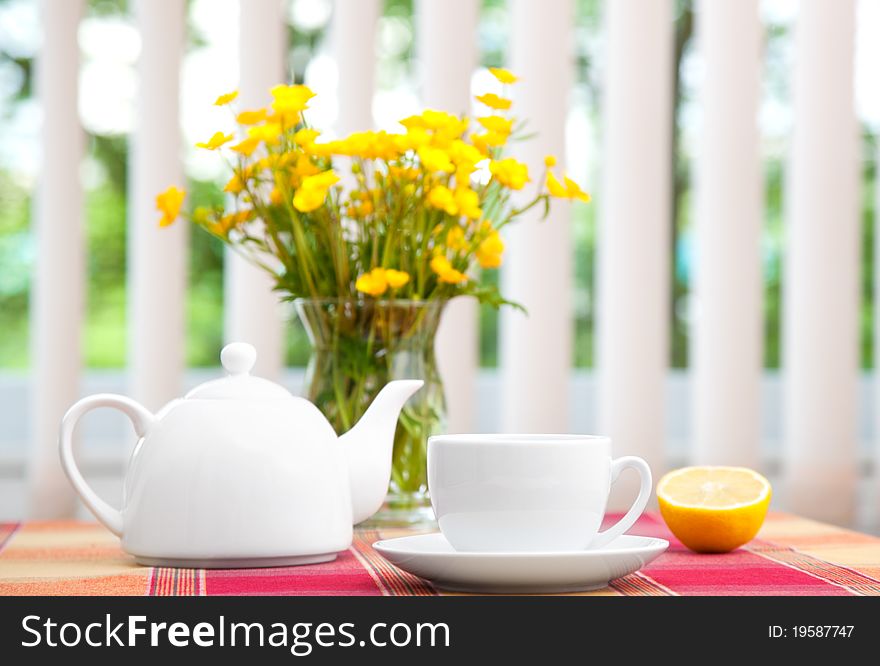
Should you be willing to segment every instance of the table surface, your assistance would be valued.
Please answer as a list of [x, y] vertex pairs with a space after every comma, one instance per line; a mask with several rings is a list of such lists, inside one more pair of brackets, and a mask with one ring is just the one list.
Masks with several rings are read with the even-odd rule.
[[[140, 566], [121, 550], [118, 539], [98, 524], [85, 522], [0, 523], [0, 595], [327, 595], [334, 596], [367, 595], [405, 596], [444, 594], [430, 584], [400, 570], [383, 559], [371, 546], [376, 540], [413, 533], [404, 529], [356, 529], [353, 545], [332, 563], [294, 567], [241, 570], [176, 569]], [[647, 513], [635, 525], [630, 533], [670, 539], [670, 549], [641, 571], [616, 580], [605, 589], [581, 594], [613, 596], [718, 595], [802, 595], [823, 596], [880, 595], [880, 538], [781, 513], [770, 513], [758, 537], [735, 552], [719, 555], [699, 555], [686, 550], [669, 532], [658, 515]]]

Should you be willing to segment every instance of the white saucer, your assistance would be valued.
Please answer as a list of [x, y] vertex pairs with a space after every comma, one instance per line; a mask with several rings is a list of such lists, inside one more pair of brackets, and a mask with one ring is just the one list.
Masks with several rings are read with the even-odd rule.
[[637, 571], [665, 551], [670, 544], [664, 539], [640, 536], [622, 535], [601, 549], [572, 552], [508, 553], [460, 552], [454, 550], [440, 532], [378, 541], [373, 546], [383, 557], [401, 569], [429, 581], [437, 587], [452, 591], [486, 593], [559, 593], [600, 589], [607, 586], [609, 581]]

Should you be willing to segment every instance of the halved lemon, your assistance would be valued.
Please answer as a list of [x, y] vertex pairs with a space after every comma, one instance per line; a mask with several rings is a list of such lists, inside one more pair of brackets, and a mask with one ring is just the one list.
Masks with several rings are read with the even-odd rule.
[[750, 469], [739, 467], [700, 466], [682, 468], [668, 473], [662, 477], [657, 486], [657, 495], [661, 514], [672, 533], [686, 546], [693, 551], [711, 553], [728, 552], [746, 543], [756, 535], [764, 521], [772, 494], [770, 483], [761, 475]]

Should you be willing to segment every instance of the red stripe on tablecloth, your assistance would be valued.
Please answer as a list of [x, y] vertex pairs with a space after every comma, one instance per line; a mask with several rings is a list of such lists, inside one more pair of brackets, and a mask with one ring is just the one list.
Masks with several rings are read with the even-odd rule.
[[[821, 561], [803, 554], [786, 564], [768, 557], [764, 553], [752, 552], [751, 548], [779, 547], [767, 542], [753, 542], [746, 548], [723, 554], [697, 554], [685, 548], [669, 531], [662, 519], [651, 514], [644, 514], [630, 531], [635, 534], [664, 538], [670, 541], [670, 549], [638, 573], [641, 577], [651, 581], [675, 594], [690, 596], [848, 596], [856, 593], [832, 581], [830, 573], [828, 579], [815, 575]], [[823, 562], [826, 568], [841, 568]], [[616, 520], [617, 516], [609, 516], [609, 522]], [[616, 586], [621, 581], [614, 581], [611, 586]]]
[[350, 549], [339, 554], [334, 562], [300, 566], [254, 569], [204, 570], [204, 594], [215, 596], [261, 595], [266, 596], [296, 595], [309, 596], [380, 596], [381, 591], [377, 583], [364, 566], [355, 556]]
[[387, 595], [392, 596], [435, 595], [436, 591], [430, 584], [393, 566], [372, 549], [372, 543], [378, 539], [378, 533], [372, 532], [356, 532], [351, 549], [339, 554], [336, 560], [328, 563], [290, 567], [224, 570], [190, 570], [184, 581], [174, 575], [175, 569], [155, 568], [150, 594], [264, 595], [367, 596]]
[[10, 541], [19, 528], [22, 523], [0, 523], [0, 552], [2, 552], [5, 547]]
[[677, 594], [695, 596], [847, 596], [852, 593], [841, 587], [792, 567], [784, 565], [743, 549], [723, 554], [694, 554], [678, 544], [671, 545], [669, 551], [645, 568], [643, 574]]

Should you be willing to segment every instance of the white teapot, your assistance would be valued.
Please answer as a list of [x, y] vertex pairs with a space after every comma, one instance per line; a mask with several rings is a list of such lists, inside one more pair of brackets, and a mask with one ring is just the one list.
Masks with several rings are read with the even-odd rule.
[[[131, 398], [103, 393], [79, 400], [63, 417], [60, 435], [60, 452], [63, 469], [86, 506], [106, 527], [122, 538], [122, 547], [143, 565], [193, 567], [240, 567], [281, 566], [329, 561], [352, 543], [352, 525], [369, 517], [381, 506], [389, 483], [393, 438], [398, 416], [406, 400], [424, 384], [418, 380], [392, 381], [383, 388], [356, 426], [339, 438], [321, 412], [306, 399], [295, 397], [277, 383], [249, 375], [257, 356], [253, 346], [235, 342], [222, 349], [221, 362], [229, 376], [204, 383], [153, 414]], [[114, 407], [129, 416], [139, 437], [124, 482], [122, 511], [113, 508], [95, 494], [78, 470], [72, 453], [72, 436], [79, 417], [97, 407]]]

